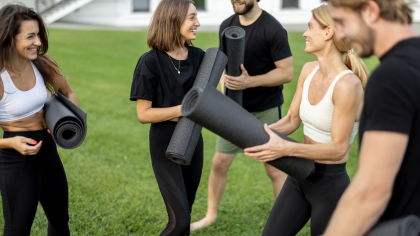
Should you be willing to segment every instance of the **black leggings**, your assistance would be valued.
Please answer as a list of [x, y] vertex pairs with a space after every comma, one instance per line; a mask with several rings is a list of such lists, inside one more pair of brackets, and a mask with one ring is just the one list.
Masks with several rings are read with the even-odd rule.
[[200, 181], [203, 164], [203, 140], [201, 136], [198, 142], [190, 165], [179, 165], [169, 160], [165, 155], [168, 146], [176, 124], [177, 123], [168, 121], [156, 124], [152, 124], [150, 131], [149, 139], [150, 151], [154, 173], [161, 193], [166, 206], [168, 217], [168, 223], [165, 229], [161, 232], [160, 236], [187, 236], [190, 232], [190, 215]]
[[15, 235], [30, 235], [31, 227], [34, 220], [39, 200], [48, 219], [48, 235], [53, 236], [57, 235], [61, 236], [70, 235], [68, 224], [69, 219], [68, 210], [68, 187], [65, 172], [61, 161], [57, 152], [55, 143], [46, 129], [39, 131], [13, 132], [4, 132], [4, 138], [17, 136], [21, 136], [33, 139], [38, 142], [42, 140], [43, 142], [41, 149], [36, 155], [24, 156], [13, 149], [4, 149], [0, 151], [0, 187], [2, 198], [3, 214], [5, 222], [4, 231], [4, 236]]
[[330, 218], [341, 196], [349, 184], [350, 180], [345, 168], [346, 164], [323, 164], [315, 163], [315, 170], [314, 174], [304, 180], [297, 180], [289, 176], [286, 181], [272, 209], [263, 232], [262, 236], [270, 236], [274, 235], [289, 236], [296, 235], [305, 225], [311, 217], [311, 235], [314, 236], [322, 235], [328, 224]]

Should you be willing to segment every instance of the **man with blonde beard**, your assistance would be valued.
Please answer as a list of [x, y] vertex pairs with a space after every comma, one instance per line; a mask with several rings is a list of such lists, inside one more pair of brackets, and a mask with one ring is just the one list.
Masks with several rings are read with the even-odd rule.
[[374, 54], [380, 59], [381, 64], [373, 73], [367, 84], [365, 95], [364, 107], [361, 118], [359, 131], [360, 139], [359, 168], [352, 182], [343, 195], [330, 221], [324, 236], [344, 236], [363, 235], [378, 223], [412, 215], [420, 216], [420, 174], [418, 170], [420, 165], [420, 38], [411, 26], [412, 20], [412, 11], [405, 1], [401, 0], [323, 0], [328, 2], [331, 13], [337, 24], [338, 38], [350, 40], [361, 57], [368, 57]]
[[[278, 121], [281, 117], [281, 106], [283, 103], [283, 96], [282, 94], [283, 84], [291, 81], [293, 77], [293, 60], [288, 41], [287, 32], [275, 18], [258, 6], [259, 0], [231, 0], [235, 14], [230, 17], [223, 22], [220, 27], [220, 33], [229, 26], [235, 26], [243, 28], [246, 32], [245, 43], [245, 54], [244, 65], [241, 66], [242, 74], [238, 77], [223, 75], [221, 81], [222, 89], [225, 86], [231, 90], [243, 90], [243, 107], [250, 112], [263, 123], [272, 124]], [[192, 230], [204, 227], [213, 223], [216, 221], [218, 209], [227, 181], [227, 174], [230, 166], [236, 154], [244, 151], [221, 137], [217, 137], [216, 150], [209, 179], [208, 194], [208, 207], [206, 217], [199, 221], [190, 225]], [[267, 173], [273, 184], [274, 194], [276, 199], [283, 185], [287, 175], [275, 168], [265, 163], [264, 165]]]

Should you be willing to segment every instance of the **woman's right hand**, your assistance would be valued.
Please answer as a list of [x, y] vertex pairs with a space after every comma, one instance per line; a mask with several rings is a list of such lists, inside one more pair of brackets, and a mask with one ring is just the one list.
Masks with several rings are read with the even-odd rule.
[[[20, 136], [15, 136], [17, 137], [10, 138], [11, 144], [10, 142], [10, 147], [14, 149], [23, 155], [36, 155], [39, 151], [43, 142], [44, 141], [40, 141], [38, 144], [35, 140], [28, 138]], [[33, 146], [27, 144], [37, 144]]]

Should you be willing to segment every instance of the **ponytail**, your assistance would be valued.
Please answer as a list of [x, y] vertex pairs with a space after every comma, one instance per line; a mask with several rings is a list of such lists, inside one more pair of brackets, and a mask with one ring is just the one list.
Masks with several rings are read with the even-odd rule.
[[344, 63], [349, 69], [353, 71], [356, 76], [358, 76], [361, 81], [363, 88], [365, 88], [369, 75], [369, 73], [362, 59], [354, 53], [351, 51], [349, 52], [348, 52], [345, 58]]

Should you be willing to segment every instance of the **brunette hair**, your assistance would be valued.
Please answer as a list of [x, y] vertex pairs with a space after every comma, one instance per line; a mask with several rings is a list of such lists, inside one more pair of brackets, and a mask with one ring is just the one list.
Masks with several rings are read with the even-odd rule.
[[181, 26], [185, 19], [187, 15], [190, 4], [196, 5], [192, 0], [162, 0], [159, 4], [153, 16], [148, 32], [147, 43], [150, 48], [156, 49], [162, 51], [169, 51], [173, 50], [177, 47], [183, 47], [194, 46], [190, 40], [186, 40], [183, 44], [182, 40], [182, 36], [180, 32]]
[[[354, 53], [352, 47], [351, 43], [347, 40], [339, 40], [334, 32], [333, 40], [334, 44], [338, 50], [342, 55], [346, 54], [346, 57], [343, 63], [350, 69], [358, 76], [364, 88], [366, 84], [369, 74], [369, 73], [364, 63], [361, 58]], [[333, 27], [335, 32], [336, 32], [335, 22], [334, 22], [326, 5], [321, 5], [321, 6], [312, 10], [312, 14], [314, 19], [319, 23], [321, 27], [325, 29], [329, 26]]]
[[[399, 22], [403, 24], [411, 24], [413, 19], [413, 11], [405, 0], [372, 0], [377, 3], [380, 9], [380, 16], [384, 19], [393, 22]], [[360, 11], [363, 7], [369, 0], [321, 0], [331, 4], [334, 6], [342, 7], [346, 7], [351, 9], [354, 11]]]
[[32, 61], [42, 76], [48, 91], [55, 93], [54, 88], [53, 79], [55, 74], [61, 75], [61, 71], [57, 63], [53, 59], [46, 55], [48, 48], [48, 34], [43, 18], [32, 9], [27, 7], [22, 4], [8, 4], [0, 9], [0, 69], [4, 68], [7, 70], [13, 71], [10, 60], [13, 53], [17, 53], [15, 49], [15, 38], [20, 32], [22, 22], [25, 21], [37, 20], [39, 27], [39, 37], [41, 42], [41, 46], [37, 48], [37, 58]]

